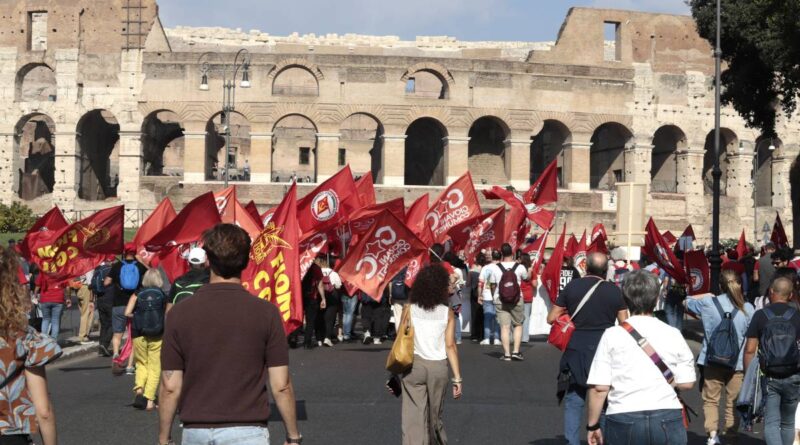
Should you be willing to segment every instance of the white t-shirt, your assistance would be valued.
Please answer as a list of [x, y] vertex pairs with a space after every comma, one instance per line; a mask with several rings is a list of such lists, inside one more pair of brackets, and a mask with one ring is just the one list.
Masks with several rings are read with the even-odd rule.
[[411, 324], [414, 329], [414, 354], [426, 360], [438, 361], [447, 359], [446, 350], [445, 335], [449, 316], [450, 308], [444, 305], [440, 305], [430, 311], [425, 310], [415, 304], [410, 306]]
[[342, 282], [340, 277], [338, 273], [329, 268], [322, 268], [323, 276], [328, 276], [330, 280], [332, 286], [336, 289], [340, 289], [342, 286]]
[[[527, 280], [529, 276], [528, 272], [524, 265], [511, 261], [513, 262], [501, 262], [502, 266], [507, 270], [514, 268], [514, 266], [518, 264], [515, 270], [515, 274], [517, 277], [517, 281], [519, 285], [523, 280]], [[499, 266], [494, 266], [488, 283], [496, 286], [493, 300], [499, 299], [499, 286], [497, 286], [501, 281], [503, 273]]]
[[498, 270], [496, 263], [492, 263], [485, 266], [481, 269], [479, 276], [479, 282], [482, 287], [482, 297], [483, 301], [493, 301], [493, 299], [490, 287], [490, 281], [495, 269]]
[[[607, 415], [641, 411], [682, 408], [674, 390], [667, 382], [659, 369], [626, 330], [620, 326], [614, 326], [605, 331], [598, 345], [587, 381], [589, 385], [602, 385], [611, 387], [608, 397]], [[696, 381], [693, 354], [680, 332], [653, 317], [633, 316], [627, 320], [650, 344], [673, 373], [676, 384], [689, 383]]]

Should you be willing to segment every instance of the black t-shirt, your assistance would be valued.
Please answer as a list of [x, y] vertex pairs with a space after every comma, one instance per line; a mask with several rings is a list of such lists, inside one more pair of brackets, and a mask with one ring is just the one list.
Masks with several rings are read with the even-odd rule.
[[115, 263], [110, 271], [109, 276], [112, 280], [112, 284], [115, 288], [113, 303], [113, 307], [123, 306], [127, 305], [131, 295], [135, 293], [141, 287], [143, 278], [147, 268], [136, 260], [136, 265], [139, 270], [139, 282], [136, 290], [126, 290], [121, 288], [120, 281], [120, 275], [123, 264], [121, 261]]
[[321, 267], [314, 262], [309, 268], [301, 283], [302, 293], [303, 297], [307, 299], [316, 299], [319, 297], [318, 290], [318, 286], [324, 276]]
[[[612, 283], [603, 280], [573, 321], [577, 330], [604, 330], [615, 325], [618, 312], [627, 308], [620, 289]], [[555, 305], [566, 308], [569, 314], [574, 313], [583, 298], [598, 281], [598, 277], [589, 276], [572, 280], [559, 294]]]
[[560, 280], [559, 291], [563, 291], [567, 284], [576, 279], [580, 278], [580, 272], [574, 267], [568, 267], [562, 266], [560, 274]]
[[[746, 337], [751, 338], [760, 339], [762, 333], [768, 321], [766, 314], [764, 312], [764, 308], [755, 312], [746, 332]], [[776, 303], [766, 306], [772, 311], [776, 317], [781, 317], [791, 306], [785, 303]], [[800, 340], [800, 312], [795, 307], [795, 313], [790, 320], [793, 325], [798, 336], [798, 340]]]

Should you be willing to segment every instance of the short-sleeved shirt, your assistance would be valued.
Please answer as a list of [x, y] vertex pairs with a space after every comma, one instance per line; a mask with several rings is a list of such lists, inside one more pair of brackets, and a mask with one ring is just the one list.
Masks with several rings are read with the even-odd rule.
[[[675, 391], [665, 378], [659, 369], [628, 332], [622, 326], [614, 326], [605, 331], [600, 341], [592, 363], [587, 382], [591, 385], [611, 386], [608, 398], [607, 415], [634, 412], [682, 408]], [[692, 352], [679, 330], [673, 328], [653, 317], [633, 316], [626, 321], [645, 338], [673, 373], [676, 384], [691, 383], [696, 380], [693, 356]]]
[[[521, 285], [521, 283], [529, 278], [529, 274], [524, 265], [514, 262], [501, 262], [500, 264], [507, 270], [514, 269], [515, 274], [517, 279], [517, 283]], [[493, 295], [494, 301], [499, 301], [499, 284], [502, 278], [503, 270], [497, 265], [492, 270], [492, 272], [489, 278], [489, 283], [495, 286], [495, 290]]]
[[[627, 309], [620, 289], [612, 283], [603, 280], [581, 310], [573, 320], [576, 330], [604, 330], [615, 325], [618, 312]], [[555, 304], [566, 309], [569, 314], [573, 314], [583, 298], [598, 281], [598, 277], [589, 276], [573, 280], [559, 293]]]
[[108, 276], [112, 280], [112, 284], [116, 287], [113, 297], [113, 306], [117, 307], [120, 306], [126, 306], [131, 296], [141, 287], [143, 279], [147, 269], [144, 265], [137, 261], [136, 262], [136, 266], [139, 270], [139, 282], [136, 290], [130, 290], [122, 289], [120, 282], [120, 276], [123, 264], [120, 260], [113, 265]]
[[268, 368], [288, 365], [288, 347], [279, 310], [271, 303], [252, 296], [240, 284], [212, 283], [201, 288], [192, 296], [173, 308], [168, 315], [163, 340], [161, 362], [163, 370], [179, 370], [184, 372], [179, 408], [181, 420], [187, 428], [219, 428], [237, 426], [265, 426], [269, 417], [269, 402], [267, 390]]
[[756, 264], [756, 268], [759, 272], [759, 295], [762, 296], [766, 295], [775, 273], [775, 268], [772, 264], [772, 261], [769, 255], [763, 255]]
[[[686, 302], [687, 309], [700, 317], [703, 324], [704, 332], [704, 338], [701, 350], [698, 356], [697, 363], [704, 366], [706, 364], [707, 342], [722, 321], [722, 317], [715, 305], [713, 298], [717, 299], [724, 312], [732, 312], [735, 307], [727, 294], [721, 294], [719, 297], [707, 296], [701, 299], [688, 298]], [[751, 319], [755, 312], [755, 308], [749, 303], [744, 303], [744, 311], [738, 311], [733, 319], [734, 328], [738, 337], [737, 341], [740, 345], [744, 339], [746, 331]], [[743, 362], [744, 348], [740, 348], [740, 351], [736, 368], [737, 372], [743, 370]]]
[[482, 300], [491, 302], [493, 299], [490, 286], [489, 286], [492, 275], [498, 270], [497, 265], [494, 263], [484, 266], [481, 270], [479, 276], [479, 282], [483, 289], [482, 294]]
[[[746, 333], [746, 337], [749, 338], [760, 339], [768, 320], [766, 315], [764, 312], [764, 308], [755, 312]], [[777, 317], [781, 317], [789, 308], [794, 307], [784, 303], [774, 303], [767, 306], [774, 314]], [[800, 341], [800, 312], [795, 307], [795, 314], [790, 320], [794, 326], [798, 337], [798, 341]]]
[[65, 303], [65, 282], [55, 282], [48, 280], [45, 274], [40, 273], [37, 277], [36, 284], [40, 289], [40, 303]]
[[581, 278], [581, 275], [577, 268], [573, 267], [568, 267], [562, 266], [560, 274], [559, 292], [563, 290], [569, 283], [575, 279]]

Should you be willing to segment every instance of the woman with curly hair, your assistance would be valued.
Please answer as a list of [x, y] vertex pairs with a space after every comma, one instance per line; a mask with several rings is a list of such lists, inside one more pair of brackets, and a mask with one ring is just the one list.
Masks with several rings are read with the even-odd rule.
[[409, 324], [414, 330], [414, 359], [412, 368], [402, 376], [402, 432], [404, 445], [442, 445], [447, 443], [442, 420], [443, 404], [448, 384], [448, 361], [453, 373], [452, 383], [454, 399], [460, 399], [462, 392], [462, 381], [455, 338], [456, 323], [454, 314], [448, 303], [450, 294], [454, 291], [456, 284], [454, 277], [449, 275], [441, 265], [435, 264], [422, 269], [416, 278], [409, 295], [410, 310], [401, 322], [400, 330]]
[[19, 284], [18, 275], [19, 262], [15, 252], [0, 246], [0, 399], [7, 403], [0, 403], [0, 445], [30, 444], [30, 435], [40, 431], [43, 445], [53, 445], [57, 444], [55, 419], [49, 397], [44, 366], [60, 356], [61, 351], [54, 338], [41, 334], [28, 326], [27, 315], [30, 309], [30, 302], [26, 290]]

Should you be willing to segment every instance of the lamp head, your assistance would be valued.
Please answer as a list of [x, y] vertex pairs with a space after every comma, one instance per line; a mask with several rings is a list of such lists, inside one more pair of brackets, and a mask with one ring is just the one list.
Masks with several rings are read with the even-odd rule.
[[199, 89], [202, 91], [208, 91], [209, 89], [208, 80], [208, 76], [207, 74], [203, 73], [201, 79], [201, 83]]
[[249, 78], [249, 64], [245, 64], [243, 68], [242, 79], [240, 83], [240, 87], [246, 89], [251, 87], [251, 84]]

